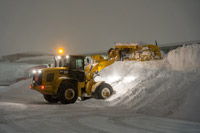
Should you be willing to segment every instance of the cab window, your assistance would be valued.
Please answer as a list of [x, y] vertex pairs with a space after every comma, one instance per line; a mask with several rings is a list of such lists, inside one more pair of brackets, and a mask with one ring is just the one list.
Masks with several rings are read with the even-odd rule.
[[76, 69], [82, 69], [82, 71], [84, 67], [83, 64], [83, 59], [76, 59]]
[[69, 67], [70, 59], [67, 59], [65, 58], [60, 60], [60, 65], [58, 66], [65, 67]]

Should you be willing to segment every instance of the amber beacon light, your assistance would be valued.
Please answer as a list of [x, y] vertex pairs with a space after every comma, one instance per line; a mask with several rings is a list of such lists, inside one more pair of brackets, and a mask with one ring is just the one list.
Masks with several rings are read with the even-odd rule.
[[61, 47], [59, 50], [58, 48], [58, 53], [61, 54], [65, 53], [64, 52], [64, 51]]

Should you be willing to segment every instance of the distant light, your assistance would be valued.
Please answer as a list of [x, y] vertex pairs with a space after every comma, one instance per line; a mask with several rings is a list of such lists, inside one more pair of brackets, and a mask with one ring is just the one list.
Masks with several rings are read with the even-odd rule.
[[34, 75], [36, 72], [35, 68], [32, 72]]
[[57, 56], [57, 59], [60, 60], [61, 58], [61, 56]]
[[69, 59], [71, 57], [68, 55], [66, 55], [66, 58]]

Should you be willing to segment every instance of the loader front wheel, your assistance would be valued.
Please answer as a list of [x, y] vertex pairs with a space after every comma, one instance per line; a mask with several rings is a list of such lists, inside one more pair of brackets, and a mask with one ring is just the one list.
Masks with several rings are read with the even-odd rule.
[[74, 87], [70, 85], [62, 85], [60, 88], [59, 95], [59, 99], [62, 104], [68, 104], [75, 103], [78, 97], [78, 90]]
[[58, 98], [51, 95], [44, 95], [46, 94], [43, 95], [45, 100], [50, 103], [56, 103], [60, 100]]
[[102, 83], [98, 88], [97, 86], [96, 93], [96, 98], [99, 99], [105, 99], [111, 96], [113, 92], [113, 90], [112, 86], [106, 83]]

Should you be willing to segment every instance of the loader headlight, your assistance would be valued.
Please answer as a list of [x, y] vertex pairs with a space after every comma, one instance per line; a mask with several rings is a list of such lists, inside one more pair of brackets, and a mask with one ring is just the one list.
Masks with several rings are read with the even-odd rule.
[[38, 70], [39, 75], [42, 71], [40, 70]]
[[33, 71], [32, 69], [32, 73], [35, 74], [36, 72], [35, 68]]
[[40, 73], [38, 74], [42, 73], [42, 70], [37, 70], [36, 69], [32, 70], [32, 72], [33, 74]]
[[60, 60], [61, 58], [61, 56], [57, 56], [57, 59]]
[[68, 55], [66, 55], [66, 58], [69, 59], [71, 57]]

